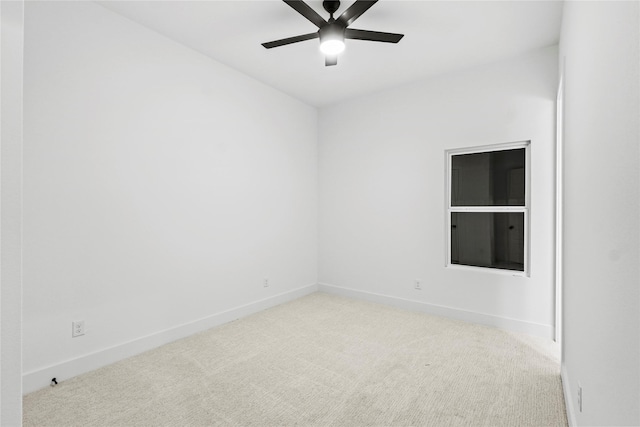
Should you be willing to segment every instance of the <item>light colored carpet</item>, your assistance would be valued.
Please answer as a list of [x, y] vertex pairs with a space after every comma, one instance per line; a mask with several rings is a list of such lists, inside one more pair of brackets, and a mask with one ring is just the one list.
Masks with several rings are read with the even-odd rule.
[[366, 425], [463, 426], [567, 426], [558, 362], [551, 345], [543, 340], [490, 328], [320, 293], [317, 293], [187, 338], [33, 393], [24, 397], [24, 426], [262, 426], [293, 425], [362, 426]]

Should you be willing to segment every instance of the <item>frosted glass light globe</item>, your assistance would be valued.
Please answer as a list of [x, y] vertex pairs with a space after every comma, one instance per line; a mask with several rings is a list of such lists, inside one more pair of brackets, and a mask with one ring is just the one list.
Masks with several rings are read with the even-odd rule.
[[345, 47], [345, 43], [341, 40], [331, 39], [323, 41], [320, 45], [320, 50], [326, 55], [332, 55], [330, 56], [336, 55], [344, 51]]

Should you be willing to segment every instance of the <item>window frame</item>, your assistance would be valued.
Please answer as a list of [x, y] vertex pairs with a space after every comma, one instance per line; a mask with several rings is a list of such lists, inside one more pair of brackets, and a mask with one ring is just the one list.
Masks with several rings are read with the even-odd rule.
[[[498, 274], [522, 277], [530, 277], [530, 218], [531, 177], [530, 140], [523, 141], [445, 150], [445, 231], [446, 235], [445, 242], [445, 267], [450, 269], [487, 272]], [[475, 266], [451, 263], [451, 247], [452, 243], [451, 214], [456, 212], [484, 212], [497, 213], [501, 212], [512, 213], [524, 213], [523, 271], [500, 268]], [[475, 154], [508, 150], [525, 148], [525, 206], [452, 206], [451, 200], [452, 196], [452, 160], [453, 156], [468, 154]]]

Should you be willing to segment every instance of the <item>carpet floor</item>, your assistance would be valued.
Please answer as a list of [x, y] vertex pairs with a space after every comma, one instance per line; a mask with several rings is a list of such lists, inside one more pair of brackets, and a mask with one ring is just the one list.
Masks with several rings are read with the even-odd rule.
[[558, 359], [553, 344], [544, 340], [478, 325], [320, 293], [316, 293], [166, 345], [24, 396], [23, 426], [420, 426], [567, 426]]

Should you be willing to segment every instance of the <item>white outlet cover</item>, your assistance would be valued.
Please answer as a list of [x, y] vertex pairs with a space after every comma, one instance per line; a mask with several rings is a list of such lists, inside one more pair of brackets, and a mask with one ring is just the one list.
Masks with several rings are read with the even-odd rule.
[[85, 325], [84, 321], [73, 321], [72, 324], [72, 337], [76, 337], [81, 336], [85, 334]]

